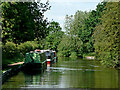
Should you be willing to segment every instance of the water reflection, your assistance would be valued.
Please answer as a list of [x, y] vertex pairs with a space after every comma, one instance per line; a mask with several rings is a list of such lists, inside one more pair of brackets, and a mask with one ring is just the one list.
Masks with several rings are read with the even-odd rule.
[[120, 69], [118, 72], [118, 87], [120, 90]]
[[3, 86], [3, 88], [117, 88], [119, 87], [120, 89], [119, 83], [118, 83], [120, 80], [118, 77], [120, 73], [120, 70], [118, 73], [118, 71], [114, 69], [104, 68], [97, 62], [93, 60], [86, 60], [78, 59], [74, 60], [69, 58], [59, 58], [57, 63], [56, 63], [51, 66], [50, 64], [48, 65], [46, 71], [42, 72], [38, 71], [39, 72], [19, 72], [18, 75], [15, 76], [11, 78], [1, 86]]

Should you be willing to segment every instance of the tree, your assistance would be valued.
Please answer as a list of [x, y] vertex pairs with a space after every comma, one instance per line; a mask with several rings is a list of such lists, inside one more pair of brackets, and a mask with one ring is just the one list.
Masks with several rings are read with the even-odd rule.
[[12, 41], [16, 43], [24, 42], [27, 41], [31, 41], [35, 39], [35, 38], [39, 39], [40, 38], [45, 38], [47, 35], [49, 31], [48, 32], [47, 26], [48, 24], [46, 18], [45, 20], [43, 19], [44, 15], [43, 16], [44, 12], [46, 12], [49, 8], [50, 10], [49, 4], [47, 1], [46, 4], [39, 3], [33, 2], [34, 3], [30, 2], [3, 2], [2, 5], [2, 16], [3, 22], [2, 20], [3, 25], [2, 30], [2, 37], [4, 44], [7, 41]]
[[38, 3], [34, 2], [31, 6], [32, 6], [31, 9], [32, 7], [31, 12], [32, 10], [32, 15], [34, 16], [35, 28], [34, 30], [35, 34], [35, 38], [37, 38], [37, 40], [45, 39], [45, 37], [49, 34], [49, 30], [48, 27], [49, 23], [46, 18], [45, 20], [44, 18], [44, 14], [48, 9], [49, 11], [51, 6], [49, 6], [49, 2], [48, 1], [44, 4], [39, 2]]
[[[3, 31], [2, 29], [3, 33], [2, 31], [3, 37], [3, 42], [5, 42], [7, 40], [12, 41], [16, 43], [25, 41], [29, 40], [33, 40], [34, 38], [34, 31], [33, 33], [34, 26], [30, 12], [28, 9], [28, 3], [24, 3], [20, 2], [22, 3], [12, 2], [14, 3], [10, 2], [6, 2], [8, 3], [3, 3], [2, 9], [3, 9], [2, 15], [3, 21]], [[31, 27], [29, 26], [33, 25], [33, 27]]]
[[97, 26], [95, 31], [94, 34], [95, 44], [94, 42], [95, 50], [96, 54], [97, 52], [98, 58], [99, 59], [100, 59], [102, 63], [103, 64], [110, 67], [117, 67], [115, 66], [119, 65], [119, 61], [120, 57], [119, 55], [120, 51], [119, 53], [120, 49], [119, 51], [120, 41], [119, 37], [120, 33], [119, 31], [120, 27], [120, 20], [119, 15], [120, 13], [119, 8], [120, 2], [107, 2], [106, 6], [101, 18], [101, 24], [100, 24]]
[[45, 43], [45, 49], [49, 49], [47, 48], [57, 51], [58, 45], [59, 44], [64, 33], [65, 32], [61, 31], [61, 28], [58, 22], [53, 21], [49, 24], [48, 29], [49, 27], [49, 35], [44, 39], [46, 40]]
[[73, 22], [71, 28], [70, 32], [72, 32], [70, 33], [76, 36], [78, 36], [78, 32], [80, 35], [82, 31], [82, 27], [84, 24], [84, 20], [87, 19], [90, 13], [85, 11], [86, 12], [80, 11], [79, 10], [75, 13]]
[[60, 26], [58, 22], [52, 21], [52, 23], [51, 21], [48, 27], [48, 28], [50, 32], [50, 33], [54, 33], [60, 31], [61, 31], [62, 28]]
[[83, 51], [82, 47], [82, 43], [83, 44], [81, 40], [78, 36], [78, 31], [79, 31], [83, 24], [83, 20], [86, 18], [87, 18], [87, 14], [88, 14], [87, 12], [77, 11], [75, 15], [74, 16], [72, 15], [68, 16], [67, 14], [65, 18], [65, 25], [64, 23], [65, 30], [66, 28], [65, 34], [62, 39], [58, 47], [58, 52], [59, 50], [61, 54], [65, 56], [69, 56], [73, 53], [75, 53], [79, 56], [82, 56], [82, 49]]
[[69, 16], [67, 14], [65, 18], [64, 29], [65, 27], [65, 32], [66, 34], [70, 34], [70, 32], [73, 22], [73, 18], [74, 20], [73, 15]]
[[87, 53], [94, 52], [93, 39], [93, 33], [95, 30], [96, 25], [100, 23], [101, 21], [99, 18], [103, 15], [101, 14], [103, 11], [106, 3], [104, 2], [101, 3], [100, 2], [97, 6], [96, 10], [92, 10], [90, 13], [89, 17], [84, 19], [84, 25], [83, 23], [81, 30], [80, 28], [78, 35], [79, 33], [79, 36], [83, 42], [84, 46], [83, 45], [84, 49], [84, 53]]
[[[90, 14], [90, 12], [86, 12], [86, 11], [84, 12], [83, 11], [79, 11], [79, 10], [75, 13], [75, 15], [74, 15], [73, 25], [72, 25], [71, 34], [72, 34], [72, 36], [75, 36], [77, 39], [76, 42], [79, 42], [79, 48], [77, 49], [77, 52], [79, 54], [79, 56], [82, 56], [84, 52], [88, 51], [85, 48], [84, 44], [83, 44], [82, 38], [81, 38], [82, 36], [81, 36], [82, 35], [82, 33], [84, 30], [83, 30], [83, 27], [85, 25], [85, 21], [89, 17]], [[80, 36], [81, 36], [81, 37]]]

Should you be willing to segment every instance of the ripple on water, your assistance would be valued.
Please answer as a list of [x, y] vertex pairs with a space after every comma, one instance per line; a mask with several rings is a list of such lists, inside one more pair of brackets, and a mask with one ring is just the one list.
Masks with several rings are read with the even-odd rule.
[[101, 71], [103, 70], [99, 70], [87, 69], [80, 69], [68, 68], [56, 67], [51, 67], [49, 68], [53, 70], [52, 71], [56, 72], [60, 71], [58, 72], [67, 71], [72, 71], [72, 70], [76, 71], [80, 70], [78, 71]]
[[88, 66], [97, 67], [101, 67], [99, 66], [91, 65], [91, 64]]

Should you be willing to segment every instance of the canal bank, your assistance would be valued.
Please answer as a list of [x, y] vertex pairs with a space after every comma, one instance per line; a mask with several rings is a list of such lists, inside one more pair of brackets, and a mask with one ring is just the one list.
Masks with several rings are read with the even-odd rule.
[[48, 65], [47, 70], [41, 73], [40, 71], [33, 73], [20, 72], [16, 75], [15, 75], [9, 79], [1, 86], [4, 88], [40, 88], [115, 88], [115, 89], [119, 88], [119, 82], [120, 82], [118, 70], [115, 69], [105, 68], [99, 64], [100, 63], [94, 60], [79, 59], [79, 58], [74, 60], [70, 58], [58, 58], [58, 62], [51, 65], [53, 66]]
[[36, 71], [43, 71], [47, 68], [47, 64], [52, 64], [52, 63], [57, 61], [56, 51], [50, 50], [44, 50], [36, 49], [36, 50], [28, 52], [29, 53], [26, 53], [25, 57], [25, 61], [23, 62], [19, 62], [11, 64], [7, 64], [9, 65], [5, 68], [11, 68], [7, 70], [2, 73], [2, 84], [8, 79], [12, 76], [16, 74], [20, 71], [22, 70], [22, 71], [26, 72], [30, 72], [34, 73]]
[[2, 72], [2, 84], [8, 80], [9, 78], [15, 75], [21, 70], [21, 66], [20, 65], [16, 65], [18, 66], [10, 67], [12, 68]]
[[[22, 72], [31, 72], [31, 73], [34, 73], [32, 69], [33, 67], [28, 67], [31, 68], [31, 70], [29, 70], [28, 71], [25, 69], [27, 64], [24, 63], [24, 62], [18, 62], [18, 63], [10, 64], [8, 66], [9, 69], [8, 69], [2, 72], [2, 84], [4, 84], [4, 82], [6, 82], [10, 78], [18, 74], [21, 70]], [[46, 67], [45, 68], [38, 68], [41, 72], [44, 71], [44, 69], [46, 69]], [[48, 66], [46, 65], [46, 66]]]

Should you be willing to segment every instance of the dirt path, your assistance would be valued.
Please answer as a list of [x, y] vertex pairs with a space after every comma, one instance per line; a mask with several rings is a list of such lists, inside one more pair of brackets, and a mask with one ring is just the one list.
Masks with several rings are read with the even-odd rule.
[[25, 62], [16, 62], [18, 63], [8, 64], [8, 66], [12, 66], [22, 64]]

